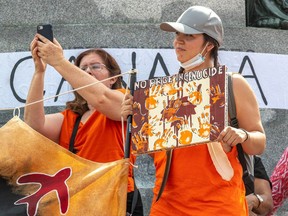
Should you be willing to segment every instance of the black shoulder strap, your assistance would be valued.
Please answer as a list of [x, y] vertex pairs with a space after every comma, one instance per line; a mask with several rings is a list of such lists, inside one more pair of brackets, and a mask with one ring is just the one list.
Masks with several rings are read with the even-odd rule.
[[233, 73], [228, 73], [228, 110], [230, 118], [230, 125], [233, 127], [238, 128], [238, 121], [236, 116], [236, 112], [235, 101], [233, 91], [232, 74]]
[[160, 198], [167, 182], [169, 173], [170, 171], [171, 160], [172, 158], [173, 149], [170, 149], [166, 151], [166, 162], [164, 174], [162, 182], [157, 196], [156, 200], [157, 202]]
[[133, 199], [132, 200], [131, 211], [130, 215], [132, 216], [134, 211], [135, 210], [138, 199], [139, 191], [136, 185], [135, 179], [134, 176], [134, 172], [132, 168], [133, 175], [134, 187]]
[[74, 148], [74, 143], [78, 128], [81, 118], [81, 115], [79, 115], [76, 120], [74, 126], [71, 136], [69, 146], [69, 151], [74, 152], [72, 153], [76, 153], [75, 149]]
[[[236, 115], [236, 109], [234, 96], [233, 92], [232, 73], [228, 73], [228, 110], [230, 118], [230, 126], [237, 128], [239, 128], [238, 121]], [[241, 144], [237, 144], [237, 148], [239, 160], [243, 168], [243, 175], [249, 174], [248, 173], [246, 163], [246, 161], [244, 155], [243, 149]]]

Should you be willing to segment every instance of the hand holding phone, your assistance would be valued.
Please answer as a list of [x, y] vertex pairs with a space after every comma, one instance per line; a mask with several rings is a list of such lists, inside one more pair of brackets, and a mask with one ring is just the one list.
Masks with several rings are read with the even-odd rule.
[[44, 24], [42, 25], [38, 25], [37, 28], [37, 33], [41, 34], [43, 36], [48, 39], [52, 42], [53, 42], [53, 34], [52, 25], [48, 24]]

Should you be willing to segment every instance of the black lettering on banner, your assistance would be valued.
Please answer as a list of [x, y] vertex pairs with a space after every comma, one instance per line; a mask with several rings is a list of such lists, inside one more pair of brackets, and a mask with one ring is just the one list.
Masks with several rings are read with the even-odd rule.
[[157, 68], [158, 62], [160, 62], [161, 68], [162, 66], [164, 72], [166, 76], [170, 76], [169, 72], [163, 59], [160, 53], [157, 53], [157, 54], [154, 61], [153, 66], [149, 75], [149, 79], [155, 78], [156, 66]]
[[28, 59], [32, 58], [32, 56], [28, 56], [26, 57], [25, 57], [17, 61], [12, 70], [10, 77], [10, 85], [12, 92], [14, 96], [19, 102], [26, 103], [26, 100], [20, 97], [17, 93], [14, 87], [14, 80], [16, 71], [18, 66], [24, 61]]
[[[17, 93], [14, 87], [14, 83], [15, 75], [17, 69], [20, 64], [24, 61], [32, 58], [32, 56], [27, 56], [17, 61], [12, 70], [10, 77], [10, 85], [12, 92], [14, 96], [18, 101], [22, 103], [26, 103], [26, 99], [21, 98]], [[59, 85], [57, 89], [56, 94], [57, 96], [60, 92], [62, 87], [65, 80], [62, 76]], [[75, 57], [73, 56], [72, 55], [69, 59], [70, 62], [74, 62], [75, 61]], [[57, 97], [55, 97], [54, 101], [55, 103], [58, 99], [58, 95]], [[43, 92], [43, 95], [45, 95], [45, 89]]]
[[264, 94], [261, 86], [256, 73], [252, 63], [249, 57], [247, 56], [245, 56], [242, 61], [241, 65], [240, 66], [239, 73], [242, 74], [243, 69], [247, 61], [251, 69], [253, 75], [243, 75], [243, 77], [247, 78], [251, 78], [255, 79], [257, 85], [261, 95], [263, 101], [266, 106], [268, 103], [266, 98]]
[[[255, 79], [256, 83], [261, 95], [261, 97], [265, 105], [269, 104], [268, 103], [263, 91], [252, 63], [249, 57], [245, 56], [242, 61], [239, 69], [239, 73], [242, 74], [244, 67], [247, 61], [251, 69], [252, 75], [242, 75], [244, 76], [242, 77]], [[12, 70], [10, 77], [10, 87], [14, 96], [18, 101], [22, 103], [26, 103], [26, 99], [22, 98], [18, 95], [14, 86], [14, 82], [16, 71], [19, 65], [26, 60], [33, 58], [31, 57], [33, 56], [28, 56], [23, 58], [22, 58], [17, 61]], [[150, 71], [149, 75], [149, 79], [151, 79], [155, 78], [156, 69], [159, 63], [160, 63], [161, 66], [166, 76], [170, 76], [170, 74], [164, 61], [163, 58], [160, 53], [157, 53], [154, 60], [151, 71]], [[133, 69], [137, 69], [136, 60], [136, 52], [132, 52], [131, 60], [132, 62], [132, 67]], [[61, 91], [63, 85], [66, 80], [62, 77], [58, 86], [56, 93], [57, 96]], [[72, 55], [69, 59], [70, 62], [75, 62], [75, 57]], [[122, 80], [122, 85], [123, 85], [125, 89], [127, 85], [123, 79]], [[58, 101], [58, 97], [59, 96], [55, 97], [54, 102]], [[45, 91], [43, 91], [43, 95], [45, 95]]]
[[[64, 81], [67, 81], [62, 77], [60, 81], [59, 85], [57, 89], [56, 94], [57, 95], [59, 94], [63, 85]], [[54, 98], [54, 102], [57, 102], [58, 98], [58, 96], [57, 96]]]

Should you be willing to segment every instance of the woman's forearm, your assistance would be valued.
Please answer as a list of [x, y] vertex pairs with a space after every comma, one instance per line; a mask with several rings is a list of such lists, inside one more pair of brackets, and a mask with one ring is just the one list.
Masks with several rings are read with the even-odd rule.
[[[44, 80], [44, 73], [37, 73], [35, 72], [32, 78], [30, 88], [27, 96], [25, 109], [24, 110], [24, 121], [31, 127], [39, 132], [41, 132], [41, 128], [43, 127], [45, 120], [45, 113], [44, 108], [43, 101], [41, 101], [43, 98]], [[40, 100], [41, 102], [36, 103], [32, 105], [29, 104]]]
[[266, 136], [264, 132], [256, 131], [247, 131], [247, 133], [248, 137], [246, 141], [242, 143], [243, 150], [248, 154], [254, 155], [258, 155], [262, 154], [266, 147]]
[[61, 74], [64, 79], [69, 82], [70, 85], [75, 89], [86, 86], [91, 84], [91, 86], [82, 89], [77, 91], [88, 103], [88, 104], [92, 105], [95, 109], [104, 114], [109, 118], [113, 120], [121, 121], [121, 115], [119, 111], [121, 108], [121, 104], [123, 100], [124, 95], [118, 91], [113, 90], [109, 88], [95, 78], [88, 74], [83, 72], [82, 70], [67, 60], [63, 59], [55, 67], [59, 74]]

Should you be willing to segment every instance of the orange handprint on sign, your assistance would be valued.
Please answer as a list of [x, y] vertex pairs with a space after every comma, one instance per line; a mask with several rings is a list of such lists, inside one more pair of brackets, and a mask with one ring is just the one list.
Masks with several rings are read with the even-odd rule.
[[133, 105], [133, 111], [132, 126], [133, 128], [137, 128], [138, 126], [136, 122], [143, 122], [144, 120], [144, 116], [147, 114], [142, 114], [141, 110], [141, 106], [140, 103], [136, 102], [134, 102]]
[[[167, 83], [164, 85], [163, 86], [163, 94], [166, 95], [171, 96], [176, 94], [180, 91], [182, 91], [182, 87], [181, 86], [177, 86], [176, 78], [174, 76], [173, 81], [172, 83]], [[178, 84], [180, 84], [179, 82]]]
[[175, 101], [173, 96], [172, 99], [168, 101], [168, 106], [166, 105], [166, 101], [163, 101], [163, 107], [165, 107], [161, 113], [162, 115], [161, 120], [167, 120], [168, 122], [172, 122], [178, 120], [183, 121], [183, 118], [175, 116], [177, 112], [181, 106], [182, 102], [180, 98], [176, 99]]
[[198, 135], [203, 138], [208, 138], [210, 135], [211, 126], [210, 121], [210, 117], [209, 113], [203, 113], [202, 112], [201, 117], [202, 118], [198, 117], [199, 127], [198, 131]]
[[132, 141], [135, 147], [136, 147], [135, 152], [137, 152], [138, 153], [147, 151], [148, 147], [148, 141], [146, 137], [147, 136], [142, 136], [142, 134], [133, 133], [135, 134], [132, 137]]
[[180, 144], [185, 145], [192, 143], [193, 134], [191, 130], [185, 129], [187, 130], [180, 131], [180, 135], [179, 142]]
[[142, 125], [142, 126], [140, 131], [142, 135], [143, 134], [145, 136], [153, 136], [153, 129], [152, 125], [146, 122]]
[[[163, 133], [160, 138], [155, 141], [154, 144], [154, 150], [158, 149], [157, 148], [158, 145], [161, 149], [167, 147], [168, 140], [171, 136], [174, 133], [170, 130], [172, 129], [165, 129]], [[160, 135], [159, 133], [158, 135]]]
[[201, 90], [202, 84], [200, 84], [197, 86], [196, 82], [193, 82], [193, 86], [189, 83], [188, 85], [189, 89], [186, 89], [189, 95], [188, 100], [191, 104], [196, 105], [197, 105], [201, 104], [202, 100], [202, 92]]
[[178, 126], [179, 130], [178, 132], [179, 134], [178, 139], [179, 137], [179, 144], [184, 145], [186, 145], [192, 143], [193, 133], [192, 128], [189, 127], [189, 124], [187, 120], [184, 121], [186, 122], [182, 125], [180, 125]]
[[145, 94], [148, 96], [145, 101], [145, 108], [148, 110], [155, 109], [157, 106], [158, 105], [158, 101], [157, 101], [156, 97], [161, 95], [162, 91], [162, 89], [160, 85], [159, 86], [155, 86], [155, 85], [151, 87], [151, 94], [149, 94], [149, 89], [145, 90]]
[[214, 124], [211, 124], [210, 121], [210, 117], [209, 113], [203, 113], [202, 112], [201, 117], [202, 118], [198, 117], [199, 127], [198, 131], [198, 135], [203, 138], [208, 138], [213, 136], [213, 137], [217, 138], [220, 132], [219, 125], [215, 121]]
[[140, 131], [140, 132], [142, 135], [143, 136], [150, 136], [150, 137], [154, 135], [154, 128], [156, 124], [159, 120], [156, 115], [154, 118], [151, 118], [151, 116], [148, 116], [148, 120], [150, 121], [144, 123], [141, 128]]
[[221, 91], [221, 89], [219, 85], [218, 84], [214, 87], [213, 85], [210, 90], [210, 91], [212, 102], [214, 105], [218, 100], [220, 104], [220, 106], [222, 106], [224, 105], [224, 95], [225, 97], [224, 91]]

